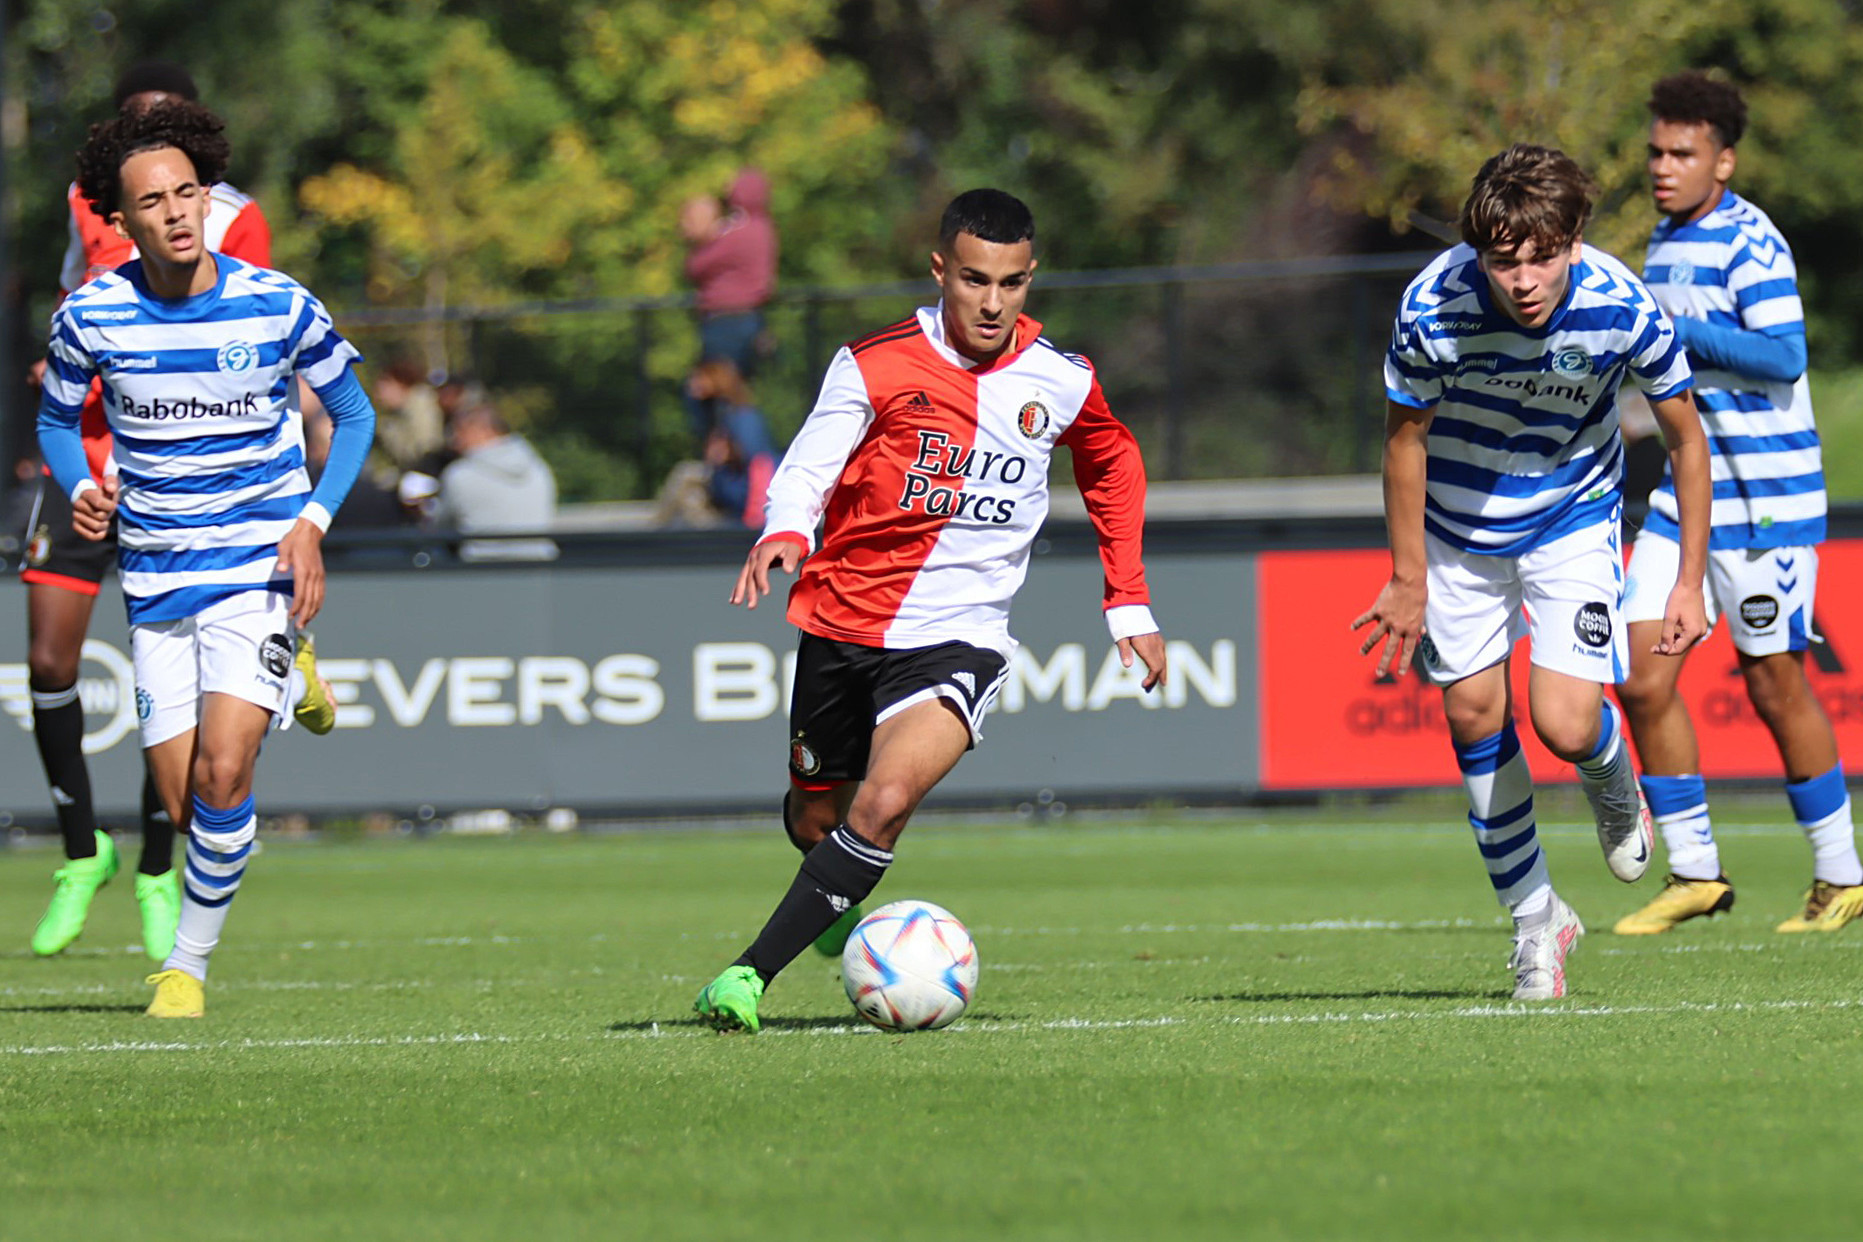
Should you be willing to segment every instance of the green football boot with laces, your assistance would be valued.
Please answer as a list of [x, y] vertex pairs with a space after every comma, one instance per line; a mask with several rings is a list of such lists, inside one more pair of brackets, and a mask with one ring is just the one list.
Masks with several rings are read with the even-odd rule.
[[179, 872], [172, 869], [157, 877], [138, 873], [135, 882], [135, 892], [141, 915], [143, 945], [146, 955], [157, 963], [164, 962], [173, 951], [181, 906]]
[[116, 847], [107, 833], [98, 829], [96, 833], [97, 853], [93, 857], [70, 860], [54, 874], [56, 886], [53, 896], [31, 939], [31, 949], [39, 956], [52, 956], [61, 952], [81, 936], [94, 894], [116, 874], [119, 864]]
[[814, 949], [824, 957], [836, 958], [840, 957], [852, 932], [862, 918], [862, 910], [860, 904], [854, 904], [814, 941]]
[[722, 1032], [745, 1031], [755, 1034], [760, 1026], [757, 1010], [758, 1003], [765, 989], [765, 984], [752, 967], [733, 965], [702, 990], [695, 1002], [694, 1009], [706, 1024]]

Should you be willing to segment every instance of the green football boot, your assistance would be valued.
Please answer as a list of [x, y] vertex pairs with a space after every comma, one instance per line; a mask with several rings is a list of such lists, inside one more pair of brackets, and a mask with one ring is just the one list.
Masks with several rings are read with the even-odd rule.
[[705, 1023], [722, 1032], [745, 1031], [755, 1034], [760, 1028], [757, 1005], [765, 989], [765, 984], [754, 969], [748, 966], [731, 966], [702, 990], [695, 1002], [694, 1009]]
[[115, 875], [119, 865], [116, 847], [107, 833], [98, 829], [96, 833], [97, 853], [93, 857], [70, 860], [54, 874], [56, 886], [53, 896], [31, 939], [32, 952], [41, 956], [52, 956], [61, 952], [81, 936], [94, 894]]
[[824, 957], [837, 958], [841, 955], [852, 932], [862, 918], [861, 905], [854, 904], [814, 941], [814, 949]]
[[173, 951], [181, 906], [181, 898], [178, 870], [172, 869], [157, 877], [138, 873], [135, 882], [136, 899], [140, 908], [144, 951], [156, 963], [164, 962]]

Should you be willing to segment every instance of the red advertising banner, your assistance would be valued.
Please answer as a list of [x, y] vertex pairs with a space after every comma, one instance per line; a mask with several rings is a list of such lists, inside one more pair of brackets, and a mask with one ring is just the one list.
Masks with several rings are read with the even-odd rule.
[[[1389, 573], [1389, 555], [1382, 548], [1337, 551], [1261, 553], [1257, 559], [1258, 623], [1263, 788], [1276, 790], [1453, 786], [1460, 782], [1441, 708], [1441, 693], [1416, 667], [1381, 682], [1374, 676], [1375, 656], [1360, 656], [1350, 622], [1370, 605]], [[1807, 656], [1807, 674], [1836, 729], [1840, 752], [1853, 764], [1863, 764], [1863, 539], [1829, 542], [1820, 549], [1816, 626], [1826, 640]], [[1704, 773], [1708, 778], [1780, 778], [1777, 750], [1748, 702], [1731, 644], [1721, 627], [1690, 655], [1680, 685], [1700, 738]], [[1527, 644], [1522, 641], [1512, 661], [1516, 720], [1536, 781], [1574, 780], [1572, 768], [1549, 754], [1533, 736], [1526, 710]]]

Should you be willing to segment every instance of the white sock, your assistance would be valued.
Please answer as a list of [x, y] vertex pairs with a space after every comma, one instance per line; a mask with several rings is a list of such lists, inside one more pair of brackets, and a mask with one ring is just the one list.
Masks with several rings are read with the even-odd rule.
[[1845, 887], [1863, 883], [1863, 865], [1857, 853], [1850, 801], [1844, 779], [1843, 769], [1840, 763], [1829, 772], [1803, 782], [1786, 784], [1786, 791], [1797, 819], [1814, 850], [1814, 878]]
[[1599, 739], [1592, 754], [1575, 765], [1582, 785], [1589, 791], [1613, 790], [1634, 800], [1636, 778], [1618, 709], [1607, 697], [1602, 703]]
[[256, 832], [256, 817], [252, 796], [233, 808], [208, 807], [197, 795], [193, 801], [193, 821], [187, 838], [181, 909], [174, 950], [164, 963], [164, 969], [179, 969], [203, 982], [207, 978], [208, 959], [219, 940], [233, 898], [239, 886]]
[[1721, 865], [1711, 827], [1703, 777], [1698, 774], [1676, 776], [1644, 776], [1642, 786], [1667, 848], [1669, 868], [1673, 874], [1686, 879], [1713, 880], [1721, 877]]

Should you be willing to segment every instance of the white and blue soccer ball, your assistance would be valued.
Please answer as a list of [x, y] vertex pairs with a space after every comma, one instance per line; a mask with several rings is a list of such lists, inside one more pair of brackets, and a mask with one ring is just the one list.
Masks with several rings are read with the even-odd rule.
[[948, 911], [930, 902], [903, 900], [885, 905], [863, 918], [850, 935], [842, 955], [842, 976], [847, 995], [863, 1019], [882, 1029], [904, 1031], [937, 1029], [952, 1022], [965, 1011], [977, 988], [980, 957], [965, 926]]

